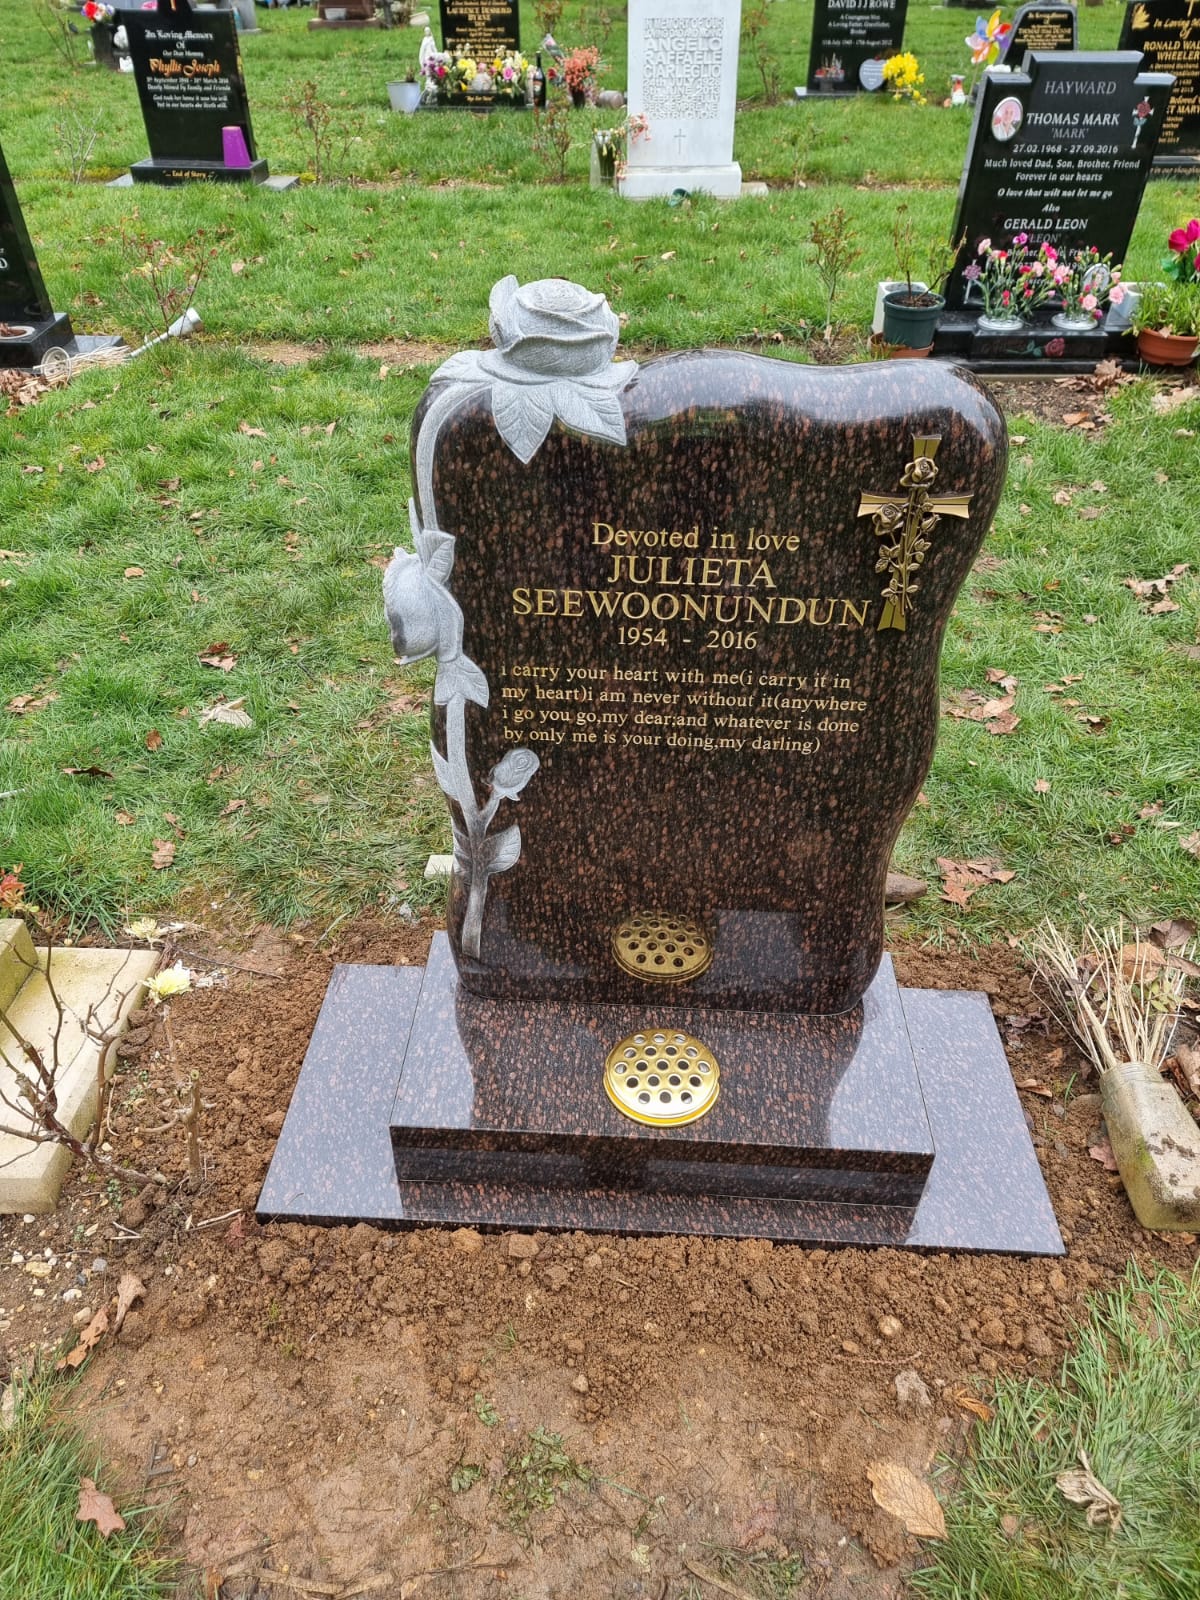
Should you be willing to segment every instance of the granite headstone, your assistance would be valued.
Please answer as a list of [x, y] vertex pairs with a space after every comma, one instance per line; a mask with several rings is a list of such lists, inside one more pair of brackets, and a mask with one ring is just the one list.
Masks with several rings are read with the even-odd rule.
[[516, 0], [440, 0], [440, 14], [443, 49], [474, 58], [493, 59], [506, 53], [520, 51], [519, 5]]
[[630, 0], [628, 36], [628, 106], [630, 115], [647, 117], [652, 137], [630, 140], [619, 192], [630, 199], [670, 196], [678, 191], [700, 191], [722, 198], [738, 198], [742, 189], [741, 167], [733, 160], [741, 0]]
[[1141, 51], [1145, 70], [1173, 74], [1174, 80], [1153, 164], [1158, 168], [1195, 168], [1200, 161], [1200, 0], [1137, 0], [1126, 8], [1120, 40], [1120, 49]]
[[1062, 51], [1075, 51], [1077, 46], [1077, 10], [1072, 4], [1027, 4], [1020, 7], [1015, 15], [1005, 51], [1005, 63], [1019, 69], [1027, 51], [1055, 52]]
[[[432, 765], [451, 809], [456, 860], [447, 923], [420, 978], [394, 968], [338, 969], [259, 1203], [259, 1215], [712, 1233], [1061, 1252], [1061, 1246], [987, 1001], [901, 991], [881, 944], [883, 885], [891, 847], [929, 766], [938, 719], [938, 654], [951, 607], [989, 525], [1005, 475], [1006, 427], [992, 399], [965, 375], [929, 362], [823, 369], [716, 351], [614, 363], [619, 323], [602, 296], [558, 279], [522, 286], [509, 277], [491, 295], [492, 350], [463, 352], [439, 367], [413, 421], [412, 551], [397, 551], [383, 582], [394, 646], [404, 661], [434, 658]], [[399, 1083], [385, 1135], [376, 1073]]]
[[118, 16], [125, 27], [151, 155], [130, 167], [134, 182], [176, 185], [188, 182], [221, 180], [262, 183], [268, 178], [268, 163], [257, 156], [233, 12], [191, 7], [188, 0], [160, 0], [157, 11], [123, 11]]
[[985, 73], [980, 85], [951, 238], [964, 241], [945, 293], [949, 307], [968, 305], [970, 285], [962, 273], [976, 258], [983, 239], [1000, 248], [1021, 232], [1062, 249], [1089, 245], [1121, 262], [1128, 247], [1167, 108], [1171, 82], [1168, 74], [1142, 72], [1139, 53], [1029, 52], [1022, 72]]
[[854, 93], [864, 89], [873, 90], [882, 87], [881, 62], [901, 50], [908, 0], [816, 0], [811, 41], [807, 85], [809, 93]]
[[35, 366], [50, 348], [69, 344], [73, 336], [68, 316], [54, 313], [4, 155], [0, 150], [0, 366]]

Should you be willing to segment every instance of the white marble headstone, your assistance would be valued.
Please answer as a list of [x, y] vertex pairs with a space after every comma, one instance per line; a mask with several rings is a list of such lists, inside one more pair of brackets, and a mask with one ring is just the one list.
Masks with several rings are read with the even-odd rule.
[[628, 112], [648, 118], [650, 138], [629, 142], [626, 177], [621, 181], [620, 192], [631, 199], [668, 196], [676, 190], [702, 191], [724, 198], [736, 198], [741, 190], [741, 169], [733, 158], [741, 0], [629, 0], [629, 31]]

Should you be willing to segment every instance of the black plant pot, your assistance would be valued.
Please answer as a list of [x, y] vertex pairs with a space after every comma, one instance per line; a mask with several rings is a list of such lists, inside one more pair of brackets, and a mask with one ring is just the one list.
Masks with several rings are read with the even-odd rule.
[[933, 342], [939, 318], [945, 305], [944, 297], [927, 291], [917, 293], [911, 298], [918, 303], [910, 304], [907, 288], [890, 292], [884, 296], [883, 337], [887, 343], [913, 349], [927, 349]]

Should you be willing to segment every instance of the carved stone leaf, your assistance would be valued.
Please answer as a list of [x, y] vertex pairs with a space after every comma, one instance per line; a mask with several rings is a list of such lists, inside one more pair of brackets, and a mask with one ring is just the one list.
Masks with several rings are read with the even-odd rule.
[[453, 568], [455, 552], [455, 541], [452, 536], [439, 530], [422, 528], [414, 534], [415, 547], [428, 576], [439, 585], [445, 585]]
[[552, 395], [555, 411], [564, 424], [587, 435], [603, 438], [622, 445], [626, 443], [626, 427], [618, 395], [613, 390], [598, 386], [560, 382], [553, 385]]
[[479, 351], [462, 351], [451, 356], [436, 369], [431, 381], [449, 381], [479, 383], [487, 381], [479, 364]]
[[554, 420], [554, 410], [541, 386], [521, 386], [496, 382], [492, 390], [492, 407], [496, 425], [504, 441], [523, 464], [528, 464], [547, 436]]
[[480, 669], [466, 657], [459, 655], [450, 660], [439, 663], [434, 692], [435, 704], [444, 705], [457, 696], [484, 707], [489, 704], [489, 690], [486, 678]]
[[515, 865], [520, 856], [522, 843], [519, 825], [514, 824], [502, 832], [493, 836], [485, 841], [482, 853], [486, 863], [486, 870], [490, 873], [505, 871]]
[[440, 754], [431, 741], [430, 746], [430, 754], [437, 781], [443, 792], [452, 797], [454, 792], [452, 779], [449, 764]]

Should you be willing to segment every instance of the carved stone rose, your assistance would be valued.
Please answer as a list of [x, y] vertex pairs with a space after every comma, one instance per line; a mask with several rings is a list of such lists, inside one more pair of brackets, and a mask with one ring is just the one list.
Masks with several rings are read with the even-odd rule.
[[489, 300], [489, 327], [500, 361], [494, 356], [484, 361], [511, 379], [520, 379], [510, 368], [515, 367], [539, 379], [547, 377], [583, 377], [603, 371], [610, 364], [617, 347], [620, 324], [604, 296], [565, 280], [544, 279], [519, 287], [517, 277], [510, 275], [496, 284]]

